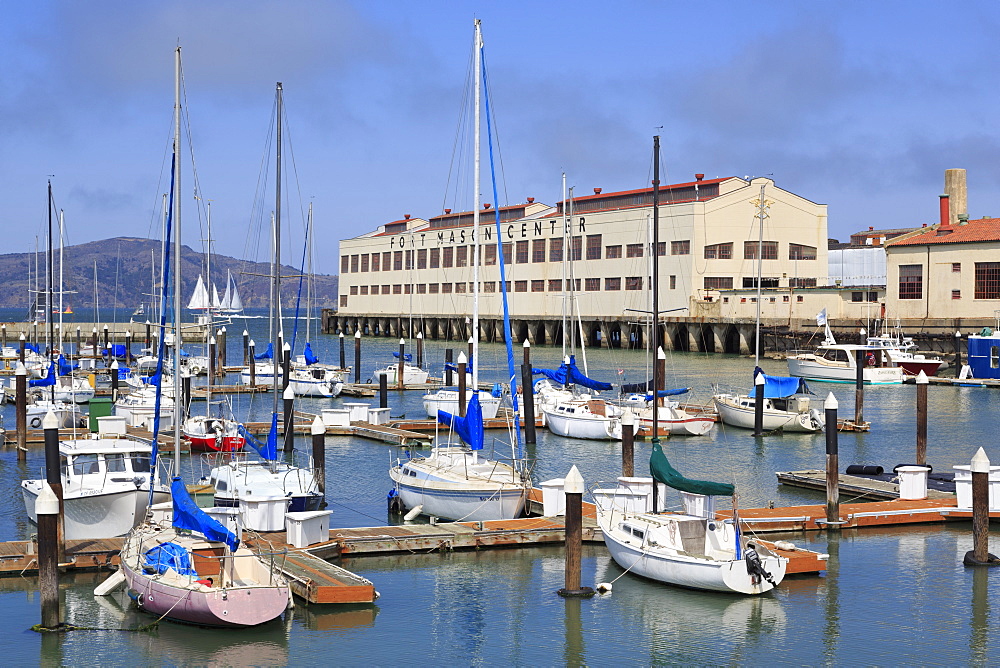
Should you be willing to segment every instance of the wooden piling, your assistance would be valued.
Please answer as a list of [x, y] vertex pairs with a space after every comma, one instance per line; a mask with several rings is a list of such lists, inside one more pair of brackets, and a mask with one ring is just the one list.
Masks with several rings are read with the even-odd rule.
[[256, 365], [255, 352], [255, 342], [250, 339], [248, 346], [248, 351], [249, 361], [248, 366], [250, 374], [250, 386], [252, 387], [256, 386], [256, 378], [255, 369]]
[[965, 554], [963, 563], [968, 566], [995, 566], [1000, 565], [1000, 560], [989, 552], [989, 486], [990, 460], [981, 446], [971, 460], [972, 488], [972, 500], [973, 550]]
[[287, 342], [282, 345], [281, 352], [282, 385], [282, 390], [288, 389], [290, 382], [291, 358], [291, 345]]
[[25, 362], [26, 339], [25, 335], [22, 331], [19, 338], [19, 349], [18, 356], [22, 366]]
[[57, 517], [55, 550], [59, 564], [65, 561], [65, 549], [63, 528], [61, 519], [64, 513], [63, 491], [61, 481], [59, 446], [59, 423], [54, 413], [50, 410], [42, 420], [44, 443], [46, 478], [48, 485], [57, 498]]
[[383, 371], [378, 373], [379, 381], [379, 400], [380, 408], [387, 408], [387, 373]]
[[960, 375], [962, 366], [963, 366], [962, 361], [961, 341], [962, 335], [960, 331], [956, 330], [954, 338], [955, 366], [954, 364], [956, 378]]
[[[325, 437], [326, 427], [321, 417], [316, 416], [311, 425], [312, 447], [312, 455], [314, 466], [314, 474], [317, 481], [319, 493], [325, 496], [326, 468], [325, 459]], [[325, 498], [322, 505], [326, 505]]]
[[152, 340], [151, 333], [151, 324], [148, 318], [145, 322], [145, 329], [144, 344], [147, 349], [150, 349]]
[[926, 466], [927, 432], [927, 403], [928, 379], [925, 373], [921, 370], [916, 378], [917, 396], [917, 425], [916, 448], [916, 464], [919, 466]]
[[345, 369], [346, 367], [345, 338], [342, 330], [339, 334], [339, 365], [340, 369]]
[[754, 380], [755, 391], [754, 414], [754, 428], [753, 437], [759, 437], [763, 436], [763, 418], [764, 396], [764, 390], [765, 380], [762, 372], [756, 374]]
[[564, 588], [558, 591], [559, 595], [565, 597], [586, 597], [593, 596], [594, 592], [590, 587], [580, 587], [581, 571], [582, 520], [582, 497], [584, 490], [584, 481], [575, 464], [564, 479], [564, 490], [566, 499], [565, 520], [565, 561]]
[[458, 415], [465, 418], [466, 412], [467, 390], [467, 359], [464, 352], [460, 352], [458, 360]]
[[635, 416], [630, 409], [626, 409], [621, 419], [622, 429], [622, 456], [621, 475], [624, 477], [630, 477], [634, 476], [634, 438]]
[[221, 337], [218, 342], [218, 351], [219, 375], [224, 376], [227, 363], [227, 349], [228, 345], [227, 338], [227, 330], [225, 326], [222, 326], [220, 331]]
[[397, 368], [397, 389], [403, 389], [404, 387], [405, 353], [405, 340], [400, 337], [399, 344], [399, 360]]
[[55, 493], [45, 484], [35, 501], [38, 530], [38, 554], [39, 588], [41, 603], [41, 627], [45, 629], [56, 629], [62, 620], [59, 602], [59, 574], [58, 529], [60, 517], [59, 510], [60, 503]]
[[283, 450], [286, 452], [292, 452], [294, 445], [293, 413], [295, 394], [292, 386], [287, 386], [283, 393], [283, 437], [284, 441]]
[[424, 356], [423, 335], [421, 331], [416, 334], [416, 364], [418, 368], [423, 368], [424, 360]]
[[355, 333], [354, 358], [354, 376], [356, 384], [360, 384], [361, 380], [361, 332], [359, 328]]
[[126, 330], [124, 335], [125, 339], [125, 362], [126, 366], [130, 366], [132, 359], [131, 348], [132, 338], [132, 334], [131, 330]]
[[855, 424], [863, 424], [864, 387], [864, 370], [866, 361], [864, 350], [856, 350], [856, 370], [855, 403]]
[[113, 405], [116, 401], [117, 403], [119, 393], [120, 383], [117, 360], [114, 360], [111, 365], [111, 371], [110, 375], [111, 385], [111, 399]]
[[523, 405], [525, 444], [536, 444], [536, 438], [535, 411], [532, 380], [532, 372], [530, 363], [522, 364], [522, 392], [520, 399]]
[[209, 337], [208, 348], [208, 353], [207, 378], [207, 382], [210, 387], [215, 385], [216, 365], [217, 343], [216, 336]]
[[26, 417], [27, 401], [27, 371], [23, 363], [18, 362], [15, 371], [15, 404], [16, 416], [15, 425], [17, 440], [17, 459], [22, 462], [26, 461], [27, 445], [27, 421]]
[[839, 462], [837, 421], [838, 403], [832, 392], [830, 392], [824, 404], [826, 425], [826, 491], [827, 497], [826, 510], [828, 530], [839, 530], [841, 525], [839, 503]]
[[445, 362], [444, 383], [447, 387], [452, 385], [452, 371], [449, 365], [453, 364], [453, 349], [449, 348], [445, 350]]

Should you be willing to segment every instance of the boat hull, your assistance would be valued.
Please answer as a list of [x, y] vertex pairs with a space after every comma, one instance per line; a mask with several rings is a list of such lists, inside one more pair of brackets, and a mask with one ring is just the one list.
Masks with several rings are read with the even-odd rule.
[[[64, 534], [66, 539], [74, 540], [83, 539], [99, 539], [121, 536], [126, 534], [144, 521], [149, 497], [149, 489], [132, 489], [115, 492], [68, 498], [64, 499]], [[32, 522], [37, 523], [35, 508], [39, 487], [27, 484], [37, 481], [25, 481], [22, 485], [22, 494], [28, 516]], [[154, 504], [169, 500], [170, 496], [166, 491], [154, 491], [153, 498]]]
[[410, 484], [397, 480], [397, 491], [405, 507], [411, 509], [421, 505], [423, 515], [459, 521], [485, 521], [518, 518], [524, 508], [525, 494], [521, 487], [495, 491], [483, 490], [435, 489]]
[[[439, 409], [454, 415], [459, 412], [459, 405], [458, 390], [441, 390], [424, 396], [423, 405], [426, 413], [429, 418], [437, 419]], [[479, 396], [483, 419], [495, 419], [499, 411], [501, 399], [485, 391], [480, 391]], [[473, 394], [469, 392], [467, 402], [472, 399]]]
[[[789, 371], [789, 375], [819, 381], [851, 383], [856, 382], [856, 367], [850, 366], [838, 366], [820, 363], [811, 355], [805, 356], [794, 356], [787, 359]], [[903, 369], [899, 367], [867, 367], [862, 370], [864, 383], [873, 384], [898, 384], [903, 382]]]
[[622, 440], [620, 419], [588, 413], [583, 415], [564, 415], [554, 410], [543, 409], [546, 427], [553, 433], [563, 437], [593, 440]]
[[[809, 412], [790, 412], [764, 408], [763, 414], [763, 430], [772, 431], [779, 429], [790, 432], [798, 432], [813, 433], [821, 431], [823, 427]], [[712, 398], [715, 404], [721, 420], [725, 424], [747, 429], [755, 429], [755, 411], [751, 408], [746, 408], [736, 405], [732, 395], [722, 395]]]

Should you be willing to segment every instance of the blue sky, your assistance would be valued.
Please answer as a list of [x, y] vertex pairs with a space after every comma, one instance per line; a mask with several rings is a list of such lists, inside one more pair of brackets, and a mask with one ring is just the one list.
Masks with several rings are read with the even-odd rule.
[[184, 239], [197, 248], [203, 236], [188, 147], [193, 147], [200, 195], [211, 202], [216, 251], [257, 260], [267, 254], [258, 220], [273, 206], [273, 194], [259, 195], [276, 80], [283, 82], [293, 167], [288, 163], [287, 262], [301, 254], [302, 210], [312, 201], [315, 209], [317, 271], [337, 273], [336, 242], [406, 215], [429, 217], [445, 207], [469, 208], [470, 198], [456, 197], [449, 176], [470, 55], [473, 17], [481, 17], [505, 174], [500, 203], [558, 200], [562, 171], [579, 194], [641, 187], [649, 181], [651, 136], [660, 133], [665, 182], [689, 181], [696, 172], [714, 176], [771, 175], [779, 186], [829, 207], [829, 234], [840, 239], [869, 226], [895, 228], [935, 222], [945, 168], [967, 168], [970, 216], [1000, 215], [1000, 143], [997, 128], [1000, 2], [773, 2], [747, 3], [613, 2], [259, 2], [251, 1], [72, 2], [68, 0], [0, 3], [0, 183], [3, 242], [0, 252], [30, 251], [46, 227], [45, 181], [51, 175], [70, 244], [121, 235], [159, 236], [160, 195], [166, 191], [173, 96], [173, 48], [182, 45], [191, 139], [185, 140]]

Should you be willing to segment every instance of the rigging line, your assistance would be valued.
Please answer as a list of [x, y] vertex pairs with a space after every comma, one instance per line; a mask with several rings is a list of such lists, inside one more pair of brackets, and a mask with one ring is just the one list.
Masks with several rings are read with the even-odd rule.
[[[497, 154], [497, 158], [500, 168], [500, 181], [503, 187], [504, 193], [504, 202], [509, 203], [510, 199], [508, 194], [502, 153], [500, 142], [500, 134], [498, 125], [498, 121], [495, 114], [491, 114], [493, 125], [493, 135], [496, 139]], [[487, 96], [491, 96], [492, 91], [489, 84], [484, 78], [484, 86]], [[483, 72], [487, 70], [485, 50], [482, 54]], [[500, 202], [495, 202], [495, 207], [500, 208]]]
[[[462, 142], [462, 138], [468, 130], [468, 121], [470, 101], [472, 94], [472, 68], [475, 62], [475, 49], [474, 47], [468, 63], [459, 116], [446, 181], [442, 203], [442, 212], [447, 206], [452, 176], [456, 169], [456, 165], [464, 164], [464, 157], [465, 143]], [[456, 173], [456, 179], [453, 203], [453, 208], [458, 210], [457, 203], [459, 190], [458, 185], [459, 175]]]

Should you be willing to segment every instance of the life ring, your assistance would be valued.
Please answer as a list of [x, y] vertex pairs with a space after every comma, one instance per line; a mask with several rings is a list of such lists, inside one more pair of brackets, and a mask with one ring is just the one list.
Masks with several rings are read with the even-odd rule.
[[866, 362], [867, 366], [872, 367], [876, 366], [876, 358], [874, 353], [869, 352], [866, 357]]
[[42, 418], [37, 416], [30, 419], [29, 426], [34, 429], [40, 428], [42, 424]]

